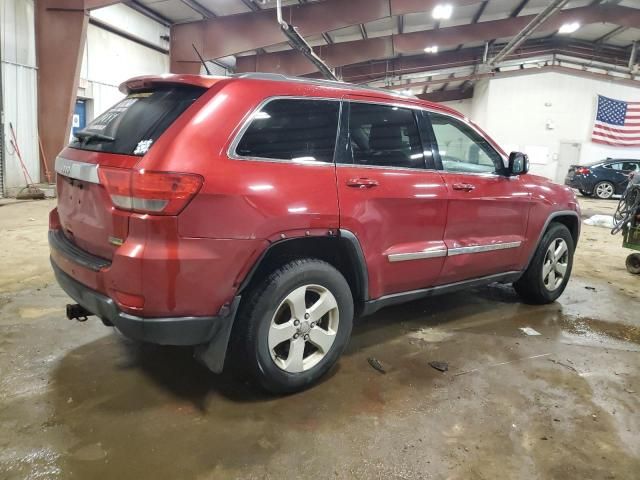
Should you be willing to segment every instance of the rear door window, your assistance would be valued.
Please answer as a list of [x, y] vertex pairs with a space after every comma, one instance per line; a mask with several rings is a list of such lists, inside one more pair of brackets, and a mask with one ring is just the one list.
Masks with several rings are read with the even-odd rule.
[[235, 147], [235, 156], [247, 158], [282, 160], [298, 162], [333, 162], [337, 133], [340, 102], [331, 100], [277, 99], [269, 102], [253, 115], [251, 122]]
[[77, 132], [69, 147], [80, 149], [111, 153], [135, 155], [143, 156], [165, 130], [192, 104], [204, 93], [206, 89], [189, 86], [168, 86], [149, 91], [132, 93], [98, 117], [84, 129]]
[[612, 163], [614, 164], [610, 164], [604, 165], [604, 169], [605, 168], [611, 169], [619, 171], [622, 170], [622, 163]]
[[356, 102], [351, 102], [349, 118], [349, 145], [351, 152], [350, 161], [357, 165], [370, 166], [413, 168], [425, 168], [423, 149], [414, 111], [410, 109], [390, 105], [372, 104]]

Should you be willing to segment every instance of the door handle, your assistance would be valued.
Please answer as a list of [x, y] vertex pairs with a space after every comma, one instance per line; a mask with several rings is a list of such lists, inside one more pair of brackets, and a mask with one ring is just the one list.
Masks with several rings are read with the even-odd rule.
[[475, 185], [467, 183], [456, 183], [451, 186], [455, 190], [459, 190], [468, 192], [473, 190], [475, 189]]
[[359, 188], [372, 188], [378, 186], [379, 182], [377, 180], [366, 178], [354, 178], [347, 180], [346, 184], [350, 187]]

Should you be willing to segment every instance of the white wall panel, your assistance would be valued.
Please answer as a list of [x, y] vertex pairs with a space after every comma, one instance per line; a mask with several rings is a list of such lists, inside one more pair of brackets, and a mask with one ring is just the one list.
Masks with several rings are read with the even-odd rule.
[[[487, 80], [485, 89], [481, 81], [475, 89], [471, 117], [502, 146], [524, 150], [530, 149], [536, 158], [531, 171], [555, 179], [561, 142], [580, 143], [580, 163], [585, 164], [609, 157], [630, 158], [640, 158], [640, 148], [617, 148], [591, 143], [590, 138], [598, 94], [626, 101], [640, 101], [640, 88], [620, 84], [613, 81], [606, 81], [554, 72], [546, 72], [533, 74]], [[547, 152], [546, 157], [540, 152]]]
[[0, 46], [2, 55], [2, 81], [4, 120], [5, 128], [3, 133], [5, 141], [4, 156], [4, 188], [11, 192], [24, 185], [25, 181], [16, 153], [9, 144], [10, 135], [9, 123], [13, 124], [18, 138], [18, 145], [29, 173], [35, 182], [39, 181], [40, 173], [37, 132], [37, 73], [35, 61], [34, 4], [33, 0], [1, 0], [0, 5]]
[[456, 110], [463, 115], [469, 118], [471, 117], [473, 99], [464, 99], [460, 100], [445, 102], [440, 103]]
[[81, 78], [79, 95], [93, 101], [88, 116], [88, 120], [94, 118], [104, 111], [124, 96], [118, 90], [119, 84], [128, 79], [135, 76], [167, 73], [169, 69], [169, 56], [149, 48], [93, 25], [89, 25], [87, 31], [87, 38], [81, 71]]
[[117, 4], [111, 6], [90, 11], [90, 15], [95, 18], [153, 44], [165, 49], [169, 49], [169, 41], [161, 38], [169, 35], [169, 28], [151, 19], [123, 4]]

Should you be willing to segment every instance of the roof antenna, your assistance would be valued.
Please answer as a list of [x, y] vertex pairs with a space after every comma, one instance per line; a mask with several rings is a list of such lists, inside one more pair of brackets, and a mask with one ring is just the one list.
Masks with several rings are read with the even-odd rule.
[[204, 68], [207, 74], [207, 75], [211, 75], [211, 73], [205, 61], [197, 49], [195, 45], [195, 44], [192, 43], [192, 46]]

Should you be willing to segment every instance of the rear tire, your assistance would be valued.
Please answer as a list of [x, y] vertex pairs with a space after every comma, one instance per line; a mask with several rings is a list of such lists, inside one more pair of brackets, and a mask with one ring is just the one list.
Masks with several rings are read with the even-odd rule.
[[531, 304], [546, 304], [555, 301], [563, 292], [569, 280], [571, 273], [575, 246], [572, 235], [564, 224], [554, 222], [550, 224], [541, 241], [527, 269], [521, 278], [514, 283], [514, 288], [524, 301]]
[[594, 194], [597, 198], [602, 199], [608, 199], [612, 198], [615, 192], [615, 187], [611, 182], [603, 181], [596, 184], [594, 188]]
[[328, 372], [345, 349], [351, 334], [354, 313], [353, 300], [349, 286], [342, 274], [331, 265], [321, 260], [306, 258], [291, 261], [276, 270], [249, 290], [239, 309], [232, 340], [232, 362], [256, 384], [269, 392], [280, 394], [300, 391], [312, 385]]

